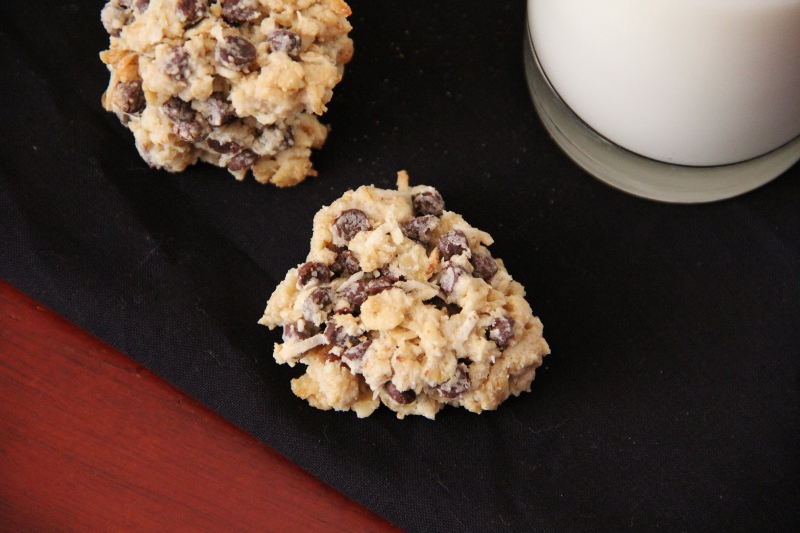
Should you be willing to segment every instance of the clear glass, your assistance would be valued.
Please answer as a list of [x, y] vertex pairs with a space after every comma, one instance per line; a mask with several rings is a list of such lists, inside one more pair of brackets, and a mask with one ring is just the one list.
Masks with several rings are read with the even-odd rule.
[[698, 203], [715, 201], [733, 197], [750, 191], [776, 178], [800, 160], [800, 136], [764, 155], [738, 163], [718, 166], [688, 166], [666, 163], [638, 155], [615, 144], [598, 133], [577, 116], [562, 99], [550, 83], [537, 57], [529, 31], [525, 45], [525, 64], [526, 76], [535, 107], [545, 127], [562, 150], [587, 172], [615, 188], [640, 197], [672, 203]]

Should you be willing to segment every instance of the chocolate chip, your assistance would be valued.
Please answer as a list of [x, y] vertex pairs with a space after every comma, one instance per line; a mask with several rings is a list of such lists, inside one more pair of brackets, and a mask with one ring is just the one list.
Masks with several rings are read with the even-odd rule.
[[209, 98], [204, 101], [200, 101], [196, 102], [196, 108], [212, 127], [218, 127], [223, 125], [230, 121], [234, 116], [231, 105], [227, 100], [224, 94], [220, 92], [215, 92]]
[[367, 292], [371, 295], [375, 295], [379, 293], [392, 288], [396, 280], [389, 276], [381, 276], [381, 277], [370, 280], [367, 285]]
[[304, 318], [312, 323], [315, 315], [332, 303], [331, 300], [330, 291], [326, 288], [317, 288], [307, 297], [302, 306], [302, 313]]
[[325, 264], [318, 262], [308, 262], [299, 267], [298, 272], [298, 280], [297, 284], [301, 288], [305, 286], [315, 279], [320, 284], [329, 283], [331, 278], [331, 272]]
[[112, 108], [119, 112], [129, 114], [134, 114], [143, 110], [146, 104], [144, 93], [142, 89], [142, 84], [141, 80], [134, 80], [132, 81], [120, 83], [115, 86], [112, 95]]
[[418, 216], [425, 215], [442, 216], [444, 209], [444, 201], [440, 194], [436, 191], [426, 191], [414, 196], [412, 200], [415, 212]]
[[353, 306], [357, 307], [364, 303], [369, 296], [370, 295], [367, 289], [367, 285], [363, 279], [347, 285], [339, 291], [342, 297], [346, 299]]
[[332, 230], [334, 236], [338, 238], [340, 242], [347, 243], [361, 231], [367, 231], [372, 229], [366, 214], [362, 211], [358, 209], [349, 209], [342, 212], [335, 220]]
[[451, 294], [454, 290], [460, 276], [466, 274], [467, 272], [464, 268], [458, 265], [450, 263], [447, 263], [441, 274], [439, 281], [440, 287], [445, 294]]
[[341, 345], [334, 341], [338, 340], [342, 340], [346, 339], [346, 333], [343, 328], [336, 326], [335, 322], [327, 322], [326, 327], [324, 331], [324, 335], [330, 344]]
[[500, 349], [503, 350], [508, 347], [510, 341], [513, 336], [514, 330], [514, 319], [510, 317], [502, 317], [497, 319], [487, 332], [487, 337], [495, 342]]
[[455, 380], [452, 380], [438, 388], [441, 395], [449, 399], [453, 399], [459, 396], [468, 390], [469, 390], [471, 384], [466, 365], [459, 365], [456, 370]]
[[438, 310], [446, 310], [449, 316], [455, 315], [460, 313], [462, 309], [461, 307], [455, 304], [449, 303], [437, 296], [424, 303], [435, 306]]
[[204, 139], [210, 132], [208, 125], [202, 117], [198, 117], [196, 112], [188, 102], [185, 102], [176, 96], [173, 96], [162, 105], [161, 109], [164, 113], [172, 122], [172, 132], [185, 141], [192, 143]]
[[455, 255], [459, 255], [468, 249], [468, 241], [466, 236], [461, 230], [452, 230], [441, 236], [437, 245], [440, 252], [444, 260], [448, 260]]
[[330, 244], [326, 247], [332, 251], [336, 252], [336, 256], [333, 263], [329, 265], [330, 271], [335, 275], [339, 275], [346, 271], [345, 258], [342, 253], [345, 249], [342, 247], [336, 247]]
[[222, 0], [222, 17], [230, 26], [239, 26], [244, 23], [258, 18], [259, 12], [254, 9], [255, 5], [251, 0]]
[[258, 155], [251, 150], [246, 149], [231, 159], [231, 160], [228, 164], [228, 168], [233, 171], [245, 170], [251, 167], [258, 159]]
[[328, 352], [324, 357], [324, 361], [332, 363], [341, 361], [341, 357], [331, 352]]
[[361, 360], [372, 343], [372, 340], [367, 340], [344, 351], [342, 355], [343, 358], [353, 361]]
[[316, 305], [323, 307], [331, 304], [330, 291], [326, 288], [320, 288], [313, 290], [307, 299]]
[[176, 10], [176, 14], [179, 21], [186, 27], [196, 24], [198, 22], [204, 17], [208, 10], [208, 0], [178, 0]]
[[297, 33], [283, 29], [277, 29], [267, 35], [267, 39], [270, 44], [270, 48], [272, 52], [283, 52], [293, 58], [297, 57], [300, 51], [302, 45], [302, 41], [300, 37]]
[[234, 154], [240, 152], [242, 148], [238, 143], [232, 141], [228, 142], [221, 143], [213, 139], [209, 139], [206, 141], [209, 148], [214, 151], [221, 154]]
[[429, 243], [431, 239], [430, 233], [439, 225], [439, 219], [432, 215], [425, 215], [423, 216], [411, 219], [400, 224], [400, 227], [404, 235], [409, 238], [425, 244]]
[[470, 260], [473, 267], [473, 277], [485, 279], [484, 280], [488, 283], [498, 270], [498, 266], [496, 262], [489, 253], [485, 253], [473, 251]]
[[191, 121], [174, 121], [172, 129], [173, 133], [183, 140], [192, 143], [202, 140], [210, 133], [210, 129], [204, 121], [193, 120]]
[[283, 341], [286, 342], [298, 340], [303, 340], [309, 338], [309, 335], [302, 329], [298, 328], [298, 326], [294, 324], [288, 324], [283, 327]]
[[189, 56], [187, 52], [180, 47], [175, 46], [170, 48], [163, 56], [158, 66], [162, 72], [177, 81], [185, 81], [188, 77], [190, 73]]
[[358, 272], [361, 270], [358, 260], [351, 251], [343, 247], [338, 247], [331, 244], [327, 246], [329, 249], [337, 254], [334, 263], [330, 265], [330, 269], [335, 275], [344, 274], [349, 276]]
[[174, 122], [185, 122], [194, 121], [196, 114], [189, 103], [184, 101], [178, 97], [172, 97], [161, 106], [162, 111]]
[[394, 401], [400, 404], [408, 404], [413, 402], [416, 398], [416, 393], [412, 390], [403, 391], [399, 391], [396, 387], [392, 382], [387, 382], [385, 386], [385, 390]]
[[172, 128], [173, 133], [183, 140], [192, 143], [204, 139], [210, 132], [210, 128], [202, 118], [198, 118], [195, 112], [188, 103], [183, 101], [176, 97], [173, 97], [162, 106], [164, 113], [173, 121]]
[[347, 348], [357, 345], [359, 341], [358, 337], [348, 335], [344, 328], [337, 326], [334, 321], [327, 322], [327, 325], [324, 334], [329, 343], [342, 347]]
[[147, 10], [149, 6], [150, 2], [150, 0], [135, 0], [133, 3], [133, 7], [136, 11], [141, 12], [143, 12]]
[[227, 35], [222, 40], [217, 42], [215, 53], [216, 60], [224, 66], [233, 69], [242, 69], [253, 61], [256, 55], [256, 48], [247, 40], [239, 36]]

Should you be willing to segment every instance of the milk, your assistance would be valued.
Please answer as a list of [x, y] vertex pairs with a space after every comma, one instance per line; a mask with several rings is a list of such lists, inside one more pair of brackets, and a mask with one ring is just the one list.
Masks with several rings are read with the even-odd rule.
[[593, 129], [611, 141], [640, 155], [669, 163], [698, 166], [723, 165], [747, 160], [774, 150], [800, 135], [800, 0], [528, 0], [528, 15], [534, 47], [545, 75], [564, 102]]

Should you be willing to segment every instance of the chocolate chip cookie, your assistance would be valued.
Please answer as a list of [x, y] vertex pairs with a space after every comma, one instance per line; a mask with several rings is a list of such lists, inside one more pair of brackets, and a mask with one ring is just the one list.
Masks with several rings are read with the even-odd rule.
[[114, 112], [133, 133], [138, 151], [149, 165], [177, 172], [200, 160], [228, 169], [238, 179], [243, 179], [249, 170], [259, 182], [290, 187], [315, 173], [310, 162], [311, 149], [322, 147], [328, 132], [316, 117], [324, 112], [354, 48], [348, 34], [350, 9], [343, 0], [109, 0], [101, 14], [102, 23], [110, 35], [110, 49], [100, 54], [112, 75], [102, 101], [106, 110]]
[[319, 409], [354, 410], [360, 418], [370, 415], [382, 402], [399, 415], [417, 414], [432, 418], [445, 405], [460, 406], [477, 413], [494, 409], [511, 395], [527, 391], [549, 348], [542, 335], [542, 323], [533, 316], [522, 286], [511, 278], [500, 259], [494, 258], [487, 247], [494, 242], [490, 235], [469, 225], [459, 214], [445, 210], [444, 200], [435, 189], [425, 186], [409, 187], [407, 173], [399, 173], [398, 192], [367, 186], [349, 192], [315, 215], [311, 249], [305, 263], [289, 271], [270, 298], [260, 323], [269, 327], [283, 327], [283, 343], [275, 344], [274, 357], [278, 363], [307, 365], [305, 374], [291, 382], [294, 393]]

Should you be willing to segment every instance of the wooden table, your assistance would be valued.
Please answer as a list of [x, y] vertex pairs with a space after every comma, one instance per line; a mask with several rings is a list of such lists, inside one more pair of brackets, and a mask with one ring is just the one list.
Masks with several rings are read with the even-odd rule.
[[396, 527], [330, 488], [249, 435], [179, 391], [133, 361], [0, 280], [0, 531], [31, 532], [60, 531], [254, 531], [397, 532]]

